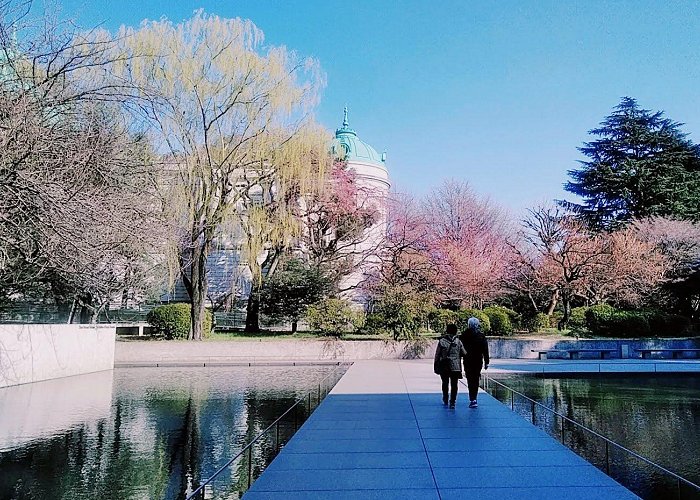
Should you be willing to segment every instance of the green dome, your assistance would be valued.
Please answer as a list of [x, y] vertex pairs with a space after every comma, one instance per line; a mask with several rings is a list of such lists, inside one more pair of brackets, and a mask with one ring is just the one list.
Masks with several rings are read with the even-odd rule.
[[335, 140], [332, 147], [332, 153], [339, 158], [349, 162], [353, 161], [373, 163], [384, 167], [385, 155], [381, 155], [371, 146], [359, 139], [355, 131], [349, 127], [347, 115], [347, 106], [344, 111], [344, 120], [341, 128], [337, 129], [335, 135]]

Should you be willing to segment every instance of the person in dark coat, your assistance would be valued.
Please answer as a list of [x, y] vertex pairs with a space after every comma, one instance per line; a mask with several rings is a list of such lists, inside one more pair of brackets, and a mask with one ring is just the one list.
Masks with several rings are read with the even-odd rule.
[[479, 385], [479, 380], [482, 368], [487, 369], [490, 361], [489, 354], [488, 343], [485, 336], [481, 330], [480, 323], [477, 318], [473, 317], [468, 319], [467, 329], [460, 337], [467, 354], [464, 358], [464, 369], [467, 381], [470, 403], [469, 408], [477, 408], [477, 397]]
[[448, 324], [446, 328], [446, 332], [440, 339], [437, 346], [434, 363], [434, 372], [440, 375], [442, 382], [443, 405], [448, 405], [448, 385], [450, 386], [449, 399], [449, 407], [453, 409], [455, 407], [458, 389], [458, 380], [462, 378], [461, 359], [467, 354], [460, 340], [457, 336], [457, 327], [453, 324]]

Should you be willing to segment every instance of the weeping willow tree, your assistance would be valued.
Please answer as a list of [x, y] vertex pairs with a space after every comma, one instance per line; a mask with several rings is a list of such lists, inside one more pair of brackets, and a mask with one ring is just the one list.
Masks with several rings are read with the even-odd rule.
[[299, 57], [284, 47], [263, 47], [263, 34], [251, 21], [210, 16], [198, 11], [190, 20], [176, 25], [167, 20], [144, 21], [138, 29], [122, 27], [117, 35], [123, 54], [114, 71], [142, 90], [140, 97], [133, 101], [140, 121], [156, 131], [164, 161], [164, 185], [167, 189], [166, 208], [179, 224], [180, 232], [174, 240], [172, 267], [185, 285], [192, 305], [192, 339], [201, 339], [207, 288], [207, 258], [227, 234], [237, 233], [243, 237], [242, 246], [253, 280], [252, 301], [256, 298], [265, 268], [298, 232], [298, 219], [294, 215], [301, 196], [316, 190], [321, 186], [326, 164], [327, 135], [309, 118], [324, 82], [317, 61]]

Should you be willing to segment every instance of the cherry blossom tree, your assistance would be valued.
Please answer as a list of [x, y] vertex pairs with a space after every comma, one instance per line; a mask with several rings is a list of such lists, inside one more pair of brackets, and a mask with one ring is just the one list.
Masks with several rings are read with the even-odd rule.
[[636, 230], [638, 235], [642, 240], [653, 243], [669, 261], [669, 268], [667, 274], [668, 282], [666, 288], [679, 311], [683, 314], [697, 319], [700, 311], [700, 223], [659, 217], [634, 221], [632, 225]]
[[570, 315], [572, 301], [578, 299], [587, 304], [610, 302], [632, 306], [639, 306], [664, 282], [668, 267], [668, 261], [654, 244], [641, 238], [638, 230], [633, 227], [608, 233], [592, 233], [583, 223], [559, 208], [541, 206], [530, 210], [520, 233], [522, 247], [518, 248], [518, 254], [523, 271], [519, 280], [521, 290], [526, 290], [534, 304], [537, 291], [547, 290], [548, 294], [546, 310], [550, 316], [560, 300], [564, 314], [559, 326], [563, 328], [567, 325]]
[[422, 210], [427, 229], [426, 244], [429, 257], [436, 270], [436, 285], [444, 302], [458, 305], [481, 306], [484, 301], [491, 301], [502, 292], [502, 284], [509, 270], [513, 255], [507, 239], [510, 231], [504, 211], [487, 198], [479, 197], [466, 182], [450, 180], [431, 192], [423, 203]]
[[329, 280], [338, 293], [346, 290], [340, 288], [341, 279], [361, 267], [371, 256], [376, 255], [384, 241], [374, 242], [369, 230], [378, 223], [385, 200], [364, 186], [358, 185], [354, 171], [348, 169], [343, 161], [335, 161], [327, 176], [324, 188], [314, 195], [308, 195], [304, 197], [300, 214], [304, 224], [300, 241], [302, 249], [309, 261], [321, 271]]

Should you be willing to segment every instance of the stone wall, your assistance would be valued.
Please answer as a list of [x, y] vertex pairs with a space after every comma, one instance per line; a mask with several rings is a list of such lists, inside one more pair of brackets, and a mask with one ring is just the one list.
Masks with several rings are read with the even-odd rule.
[[114, 362], [115, 327], [98, 325], [7, 325], [0, 325], [0, 387], [8, 386], [112, 369]]

